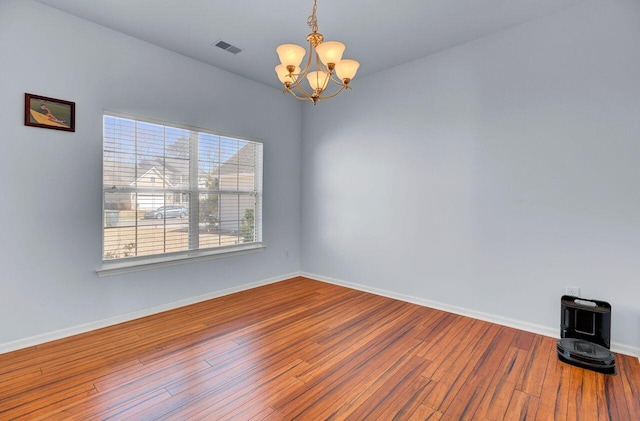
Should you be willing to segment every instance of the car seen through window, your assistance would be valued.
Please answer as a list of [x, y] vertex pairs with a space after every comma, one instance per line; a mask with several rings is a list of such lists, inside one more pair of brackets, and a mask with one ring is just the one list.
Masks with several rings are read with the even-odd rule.
[[175, 206], [163, 206], [151, 211], [144, 214], [144, 219], [153, 219], [176, 218], [185, 218], [188, 214], [188, 209], [183, 207]]

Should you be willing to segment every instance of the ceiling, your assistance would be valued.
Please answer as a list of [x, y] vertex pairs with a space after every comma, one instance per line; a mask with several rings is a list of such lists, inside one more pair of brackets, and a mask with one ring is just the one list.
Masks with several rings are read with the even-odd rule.
[[[293, 43], [304, 46], [309, 29], [306, 22], [313, 5], [313, 0], [126, 0], [36, 0], [44, 4], [203, 62], [267, 85], [281, 88], [273, 68], [279, 63], [274, 48], [283, 43]], [[347, 45], [344, 58], [354, 58], [362, 64], [356, 78], [387, 69], [558, 11], [587, 0], [395, 0], [386, 2], [370, 0], [318, 0], [317, 16], [319, 31], [328, 40], [339, 40]], [[242, 49], [241, 53], [235, 55], [213, 46], [217, 40], [223, 40]]]

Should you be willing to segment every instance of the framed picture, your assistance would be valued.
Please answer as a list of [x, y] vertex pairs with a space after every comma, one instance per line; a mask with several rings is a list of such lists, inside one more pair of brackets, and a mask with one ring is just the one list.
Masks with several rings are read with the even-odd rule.
[[30, 126], [60, 130], [75, 132], [75, 103], [68, 101], [25, 93], [25, 125]]

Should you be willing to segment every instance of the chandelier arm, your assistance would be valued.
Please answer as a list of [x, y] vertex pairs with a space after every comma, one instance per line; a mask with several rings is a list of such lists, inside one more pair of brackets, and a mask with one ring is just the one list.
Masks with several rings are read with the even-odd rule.
[[345, 83], [336, 76], [334, 71], [332, 74], [331, 72], [331, 81], [338, 84], [338, 85], [343, 86], [344, 84]]
[[[305, 79], [306, 75], [310, 69], [312, 57], [314, 54], [317, 58], [317, 55], [310, 42], [310, 47], [308, 59], [304, 69], [300, 73], [296, 74], [291, 74], [296, 76], [293, 83], [289, 88], [289, 90], [300, 86], [301, 81]], [[301, 87], [300, 90], [305, 91]]]
[[[300, 86], [297, 87], [299, 93], [290, 88], [283, 91], [283, 93], [287, 92], [296, 98], [300, 100], [310, 100], [312, 97], [312, 93], [306, 91]], [[342, 91], [346, 89], [347, 90], [352, 89], [347, 85], [341, 84], [339, 90], [330, 95], [321, 95], [317, 97], [317, 101], [318, 100], [330, 99], [336, 96]]]
[[[312, 93], [306, 91], [301, 85], [297, 85], [295, 88], [299, 91], [299, 93], [306, 96], [307, 98], [304, 99], [309, 99], [312, 95]], [[291, 86], [289, 89], [290, 92], [295, 92], [292, 88]]]
[[304, 77], [301, 78], [300, 76], [304, 74], [302, 73], [296, 75], [292, 73], [292, 77], [294, 81], [289, 87], [288, 89], [291, 90], [295, 88], [299, 88], [299, 86]]
[[[343, 90], [348, 89], [346, 90], [352, 89], [348, 86], [343, 83], [337, 83], [334, 79], [334, 83], [340, 87], [338, 91], [330, 95], [323, 95], [317, 96], [318, 100], [323, 99], [327, 99], [332, 98], [339, 94]], [[301, 86], [296, 86], [296, 87], [300, 94], [306, 96], [304, 99], [296, 95], [293, 96], [299, 99], [306, 100], [311, 98], [314, 92], [308, 92]], [[293, 86], [293, 84], [289, 89], [293, 95]], [[326, 87], [323, 91], [324, 92], [326, 91]], [[327, 83], [327, 87], [330, 85]]]
[[329, 83], [331, 79], [331, 73], [327, 73], [325, 77], [325, 78], [324, 82], [322, 86], [324, 86], [323, 92], [329, 85]]
[[297, 95], [294, 91], [288, 91], [289, 93], [297, 99], [300, 100], [310, 100], [310, 96], [301, 96]]
[[[316, 51], [315, 58], [315, 67], [316, 71], [321, 71], [327, 74], [322, 82], [317, 85], [323, 87], [321, 92], [324, 92], [329, 85], [333, 72], [326, 67], [321, 61]], [[319, 94], [318, 98], [322, 97]], [[318, 73], [316, 73], [316, 79], [317, 77]], [[317, 82], [321, 82], [318, 79]]]
[[336, 96], [345, 89], [348, 87], [344, 86], [341, 86], [341, 88], [336, 92], [330, 95], [324, 96], [319, 96], [318, 99], [319, 100], [329, 99], [334, 97]]

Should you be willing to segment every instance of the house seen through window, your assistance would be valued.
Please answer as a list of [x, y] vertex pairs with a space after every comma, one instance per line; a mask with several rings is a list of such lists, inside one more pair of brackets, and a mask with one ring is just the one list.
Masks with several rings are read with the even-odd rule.
[[103, 260], [107, 261], [217, 248], [232, 251], [250, 244], [260, 244], [262, 239], [261, 215], [262, 187], [262, 143], [220, 135], [198, 129], [177, 127], [105, 114], [103, 131]]

